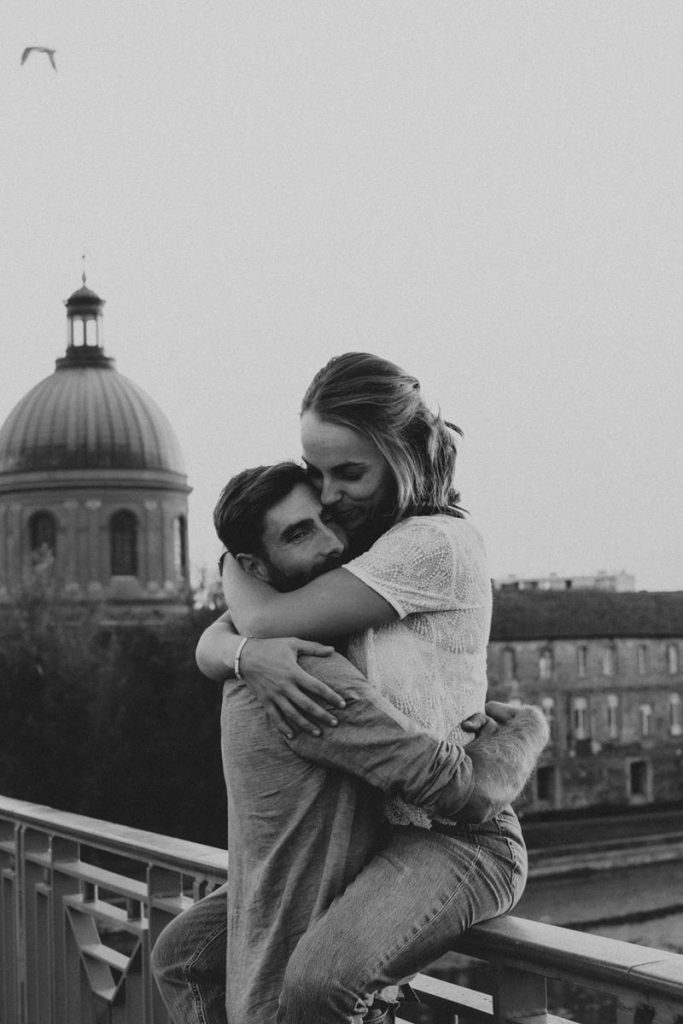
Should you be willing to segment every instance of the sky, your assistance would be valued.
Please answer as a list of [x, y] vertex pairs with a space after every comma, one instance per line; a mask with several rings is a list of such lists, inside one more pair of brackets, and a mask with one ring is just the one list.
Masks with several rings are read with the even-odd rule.
[[[212, 566], [219, 549], [210, 513], [223, 483], [243, 467], [300, 455], [297, 410], [313, 373], [334, 354], [359, 349], [388, 357], [418, 377], [429, 400], [464, 430], [457, 476], [464, 504], [485, 536], [493, 577], [628, 571], [641, 589], [683, 589], [683, 469], [683, 4], [676, 2], [389, 0], [247, 1], [5, 0], [0, 48], [0, 232], [3, 258], [0, 276], [0, 423], [35, 382], [50, 374], [66, 343], [64, 300], [79, 286], [84, 251], [88, 284], [104, 299], [104, 349], [167, 413], [182, 443], [190, 485], [190, 556], [195, 566]], [[19, 60], [26, 45], [56, 48], [57, 73], [41, 53]]]

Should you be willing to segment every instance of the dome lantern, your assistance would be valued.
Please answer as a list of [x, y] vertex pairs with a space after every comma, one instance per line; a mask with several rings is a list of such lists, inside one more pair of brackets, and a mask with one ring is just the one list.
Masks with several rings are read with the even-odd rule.
[[105, 301], [86, 285], [85, 270], [82, 275], [82, 287], [73, 293], [65, 302], [67, 313], [67, 348], [65, 357], [57, 360], [57, 369], [63, 368], [67, 365], [112, 365], [113, 361], [104, 355], [102, 331], [102, 311]]

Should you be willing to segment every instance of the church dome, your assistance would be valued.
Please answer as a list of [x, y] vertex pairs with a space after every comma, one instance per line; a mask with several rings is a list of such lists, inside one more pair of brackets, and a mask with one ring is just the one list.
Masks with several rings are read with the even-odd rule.
[[[169, 421], [153, 400], [134, 382], [120, 374], [99, 343], [99, 324], [103, 301], [85, 285], [66, 302], [71, 334], [65, 356], [57, 360], [55, 372], [34, 386], [17, 404], [0, 429], [0, 477], [6, 474], [99, 469], [162, 471], [184, 476], [185, 470], [179, 444]], [[76, 324], [80, 332], [81, 344], [76, 344]]]

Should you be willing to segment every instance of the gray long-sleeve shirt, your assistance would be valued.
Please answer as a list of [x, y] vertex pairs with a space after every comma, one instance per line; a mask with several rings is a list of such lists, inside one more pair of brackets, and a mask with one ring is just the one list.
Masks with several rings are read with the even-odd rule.
[[324, 681], [346, 700], [346, 708], [334, 712], [340, 723], [318, 739], [302, 732], [288, 742], [267, 721], [263, 708], [243, 682], [230, 680], [225, 684], [221, 720], [223, 760], [227, 787], [229, 830], [227, 1008], [229, 1024], [269, 1024], [274, 1021], [285, 968], [298, 939], [371, 857], [383, 839], [382, 793], [393, 793], [442, 817], [454, 817], [471, 795], [474, 782], [471, 763], [462, 749], [437, 740], [395, 709], [345, 658], [336, 655], [301, 660], [307, 670]]

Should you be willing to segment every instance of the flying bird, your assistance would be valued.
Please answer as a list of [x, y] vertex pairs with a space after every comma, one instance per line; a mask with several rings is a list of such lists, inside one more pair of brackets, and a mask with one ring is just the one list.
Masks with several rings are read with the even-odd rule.
[[24, 49], [21, 59], [21, 64], [23, 65], [27, 59], [30, 53], [34, 51], [47, 54], [54, 70], [57, 70], [54, 57], [56, 50], [45, 47], [37, 46], [31, 46]]

